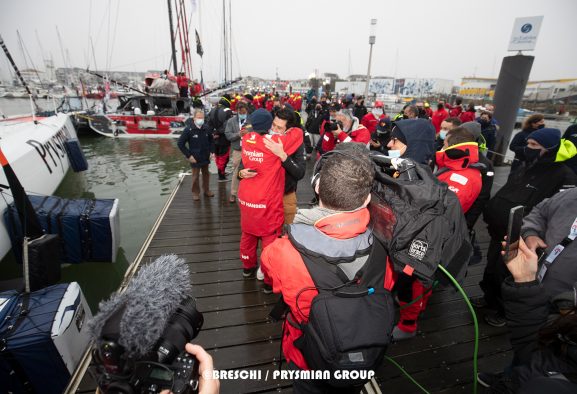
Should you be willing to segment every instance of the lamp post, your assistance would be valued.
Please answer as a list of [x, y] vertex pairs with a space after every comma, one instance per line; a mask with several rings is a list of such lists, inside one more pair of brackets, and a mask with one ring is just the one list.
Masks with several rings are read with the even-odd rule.
[[366, 81], [364, 96], [366, 100], [368, 97], [370, 77], [371, 65], [373, 46], [375, 42], [376, 34], [376, 29], [377, 19], [371, 19], [370, 26], [370, 34], [369, 39], [370, 49], [367, 74]]

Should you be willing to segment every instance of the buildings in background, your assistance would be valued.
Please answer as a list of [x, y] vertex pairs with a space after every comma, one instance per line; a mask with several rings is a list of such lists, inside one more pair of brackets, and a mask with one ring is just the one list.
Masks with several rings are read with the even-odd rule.
[[[577, 100], [577, 78], [573, 79], [565, 79], [538, 81], [529, 81], [524, 93], [524, 100], [531, 101], [565, 100], [572, 101]], [[470, 77], [466, 77], [462, 79], [458, 95], [459, 94], [462, 98], [492, 100], [496, 86], [497, 79], [492, 78]]]

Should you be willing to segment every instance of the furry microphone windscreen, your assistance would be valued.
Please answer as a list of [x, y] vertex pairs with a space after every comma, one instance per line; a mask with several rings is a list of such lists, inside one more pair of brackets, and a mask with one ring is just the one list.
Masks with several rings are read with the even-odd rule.
[[173, 254], [162, 256], [142, 268], [133, 278], [123, 293], [115, 293], [110, 299], [99, 304], [99, 312], [90, 323], [90, 329], [94, 339], [99, 338], [106, 323], [112, 314], [124, 305], [125, 311], [120, 322], [119, 344], [123, 346], [129, 357], [140, 357], [150, 352], [164, 331], [168, 319], [183, 300], [191, 295], [192, 288], [189, 269], [184, 259]]

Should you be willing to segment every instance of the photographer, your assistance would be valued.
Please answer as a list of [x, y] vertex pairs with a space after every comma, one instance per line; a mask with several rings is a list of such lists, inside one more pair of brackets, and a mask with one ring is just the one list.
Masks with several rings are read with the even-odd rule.
[[557, 305], [563, 309], [556, 319], [544, 325], [550, 315], [549, 297], [536, 277], [538, 270], [538, 259], [536, 253], [532, 250], [520, 238], [519, 243], [518, 255], [505, 264], [512, 275], [503, 282], [502, 291], [508, 325], [511, 330], [511, 340], [515, 354], [513, 369], [509, 372], [497, 374], [479, 373], [478, 382], [489, 389], [493, 393], [522, 393], [526, 394], [547, 393], [575, 393], [577, 389], [577, 330], [577, 315], [575, 315], [575, 288], [556, 297]]
[[[191, 355], [195, 356], [199, 363], [199, 387], [198, 394], [218, 394], [220, 390], [220, 381], [217, 379], [212, 379], [211, 376], [214, 369], [213, 360], [211, 356], [200, 346], [192, 343], [187, 343], [185, 349]], [[170, 394], [170, 390], [164, 390], [159, 394]]]

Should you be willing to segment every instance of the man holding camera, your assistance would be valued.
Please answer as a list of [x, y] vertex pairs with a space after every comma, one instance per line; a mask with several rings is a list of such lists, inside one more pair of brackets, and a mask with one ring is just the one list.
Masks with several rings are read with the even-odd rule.
[[358, 119], [354, 117], [351, 110], [347, 109], [343, 109], [335, 113], [334, 118], [334, 122], [324, 122], [324, 132], [322, 136], [321, 153], [325, 153], [333, 150], [338, 143], [343, 142], [356, 142], [368, 145], [371, 140], [371, 134], [365, 126], [361, 125]]

